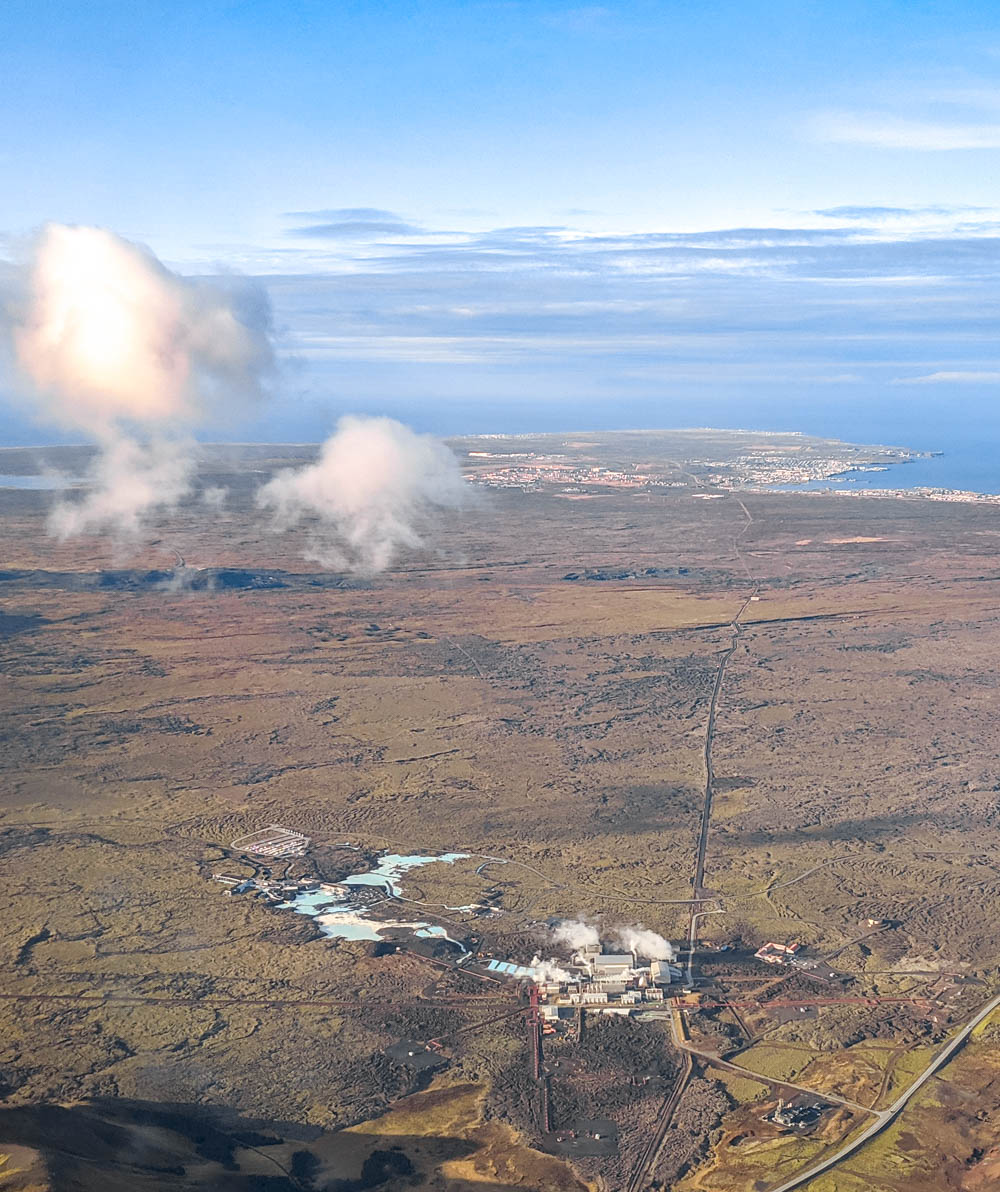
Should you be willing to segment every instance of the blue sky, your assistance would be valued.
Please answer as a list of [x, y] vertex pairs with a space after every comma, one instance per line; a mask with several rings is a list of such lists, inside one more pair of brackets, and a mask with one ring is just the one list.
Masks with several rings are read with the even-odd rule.
[[[901, 2], [569, 3], [190, 2], [5, 2], [0, 20], [0, 253], [15, 256], [22, 238], [45, 220], [101, 224], [145, 244], [185, 273], [232, 267], [263, 277], [275, 304], [286, 366], [274, 401], [253, 420], [221, 430], [236, 436], [318, 437], [343, 410], [382, 410], [434, 430], [723, 422], [835, 429], [876, 409], [888, 426], [945, 411], [977, 418], [1000, 383], [996, 330], [1000, 263], [1000, 10], [994, 4]], [[8, 439], [29, 442], [40, 434], [17, 414]]]

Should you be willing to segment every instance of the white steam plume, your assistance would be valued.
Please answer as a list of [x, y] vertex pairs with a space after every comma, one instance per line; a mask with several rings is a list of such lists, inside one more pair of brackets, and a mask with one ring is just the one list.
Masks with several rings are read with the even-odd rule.
[[91, 473], [92, 488], [80, 502], [56, 507], [51, 527], [62, 536], [105, 528], [125, 536], [139, 532], [144, 515], [155, 509], [173, 507], [189, 490], [194, 463], [190, 429], [211, 415], [224, 413], [227, 402], [259, 392], [262, 376], [272, 367], [268, 305], [260, 290], [234, 279], [212, 282], [183, 278], [165, 268], [149, 251], [101, 228], [51, 224], [41, 231], [25, 271], [23, 299], [15, 313], [12, 335], [15, 359], [43, 419], [83, 432], [98, 444], [101, 453]]
[[304, 522], [309, 530], [307, 557], [326, 566], [372, 575], [389, 567], [402, 550], [420, 547], [434, 509], [456, 508], [466, 500], [467, 490], [454, 454], [435, 437], [418, 434], [391, 418], [342, 417], [334, 434], [322, 445], [317, 463], [279, 473], [258, 492], [257, 506], [273, 510], [275, 527], [283, 530]]
[[89, 472], [91, 487], [85, 498], [79, 501], [62, 501], [55, 505], [49, 516], [49, 531], [61, 541], [103, 527], [111, 528], [117, 538], [134, 538], [141, 532], [144, 514], [156, 507], [166, 508], [177, 502], [189, 488], [194, 459], [188, 444], [165, 440], [144, 445], [124, 435], [107, 437]]
[[210, 486], [203, 489], [201, 493], [201, 501], [208, 508], [217, 511], [221, 510], [225, 506], [229, 493], [228, 487], [223, 486]]
[[560, 920], [552, 926], [551, 931], [553, 938], [556, 942], [565, 944], [577, 952], [588, 945], [599, 945], [600, 939], [598, 929], [582, 920]]
[[641, 926], [621, 928], [616, 931], [615, 937], [627, 951], [635, 952], [638, 957], [645, 959], [657, 959], [671, 961], [676, 960], [676, 950], [670, 942], [656, 932], [643, 928]]
[[572, 982], [578, 979], [576, 975], [559, 966], [555, 960], [543, 960], [539, 955], [535, 955], [530, 963], [530, 967], [534, 970], [535, 976], [540, 980], [554, 982]]

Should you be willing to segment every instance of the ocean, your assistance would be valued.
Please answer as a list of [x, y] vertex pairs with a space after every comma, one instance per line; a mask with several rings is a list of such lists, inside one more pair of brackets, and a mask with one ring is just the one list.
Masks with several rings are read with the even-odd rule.
[[904, 447], [941, 454], [892, 467], [886, 472], [857, 474], [842, 487], [943, 488], [1000, 495], [1000, 391], [970, 396], [929, 385], [886, 397], [815, 390], [795, 397], [704, 394], [692, 399], [589, 400], [432, 403], [416, 408], [402, 404], [386, 412], [422, 430], [442, 435], [559, 431], [705, 427], [773, 431], [795, 431], [862, 444]]
[[[929, 386], [921, 393], [881, 402], [866, 397], [830, 399], [758, 399], [707, 396], [695, 402], [660, 401], [521, 404], [517, 406], [494, 403], [466, 411], [443, 407], [410, 411], [410, 421], [437, 434], [520, 433], [549, 431], [703, 427], [800, 432], [862, 444], [904, 447], [941, 454], [890, 467], [886, 472], [847, 473], [846, 482], [821, 482], [792, 488], [941, 488], [1000, 495], [1000, 397], [959, 398], [941, 394]], [[406, 410], [394, 414], [406, 421]]]
[[981, 444], [956, 443], [942, 450], [942, 454], [931, 458], [923, 458], [891, 466], [886, 471], [870, 472], [850, 470], [835, 478], [801, 484], [775, 485], [775, 489], [783, 491], [820, 491], [832, 489], [909, 489], [926, 488], [951, 489], [984, 494], [1000, 494], [1000, 470], [996, 464], [998, 444], [989, 445], [990, 458], [986, 458]]
[[957, 399], [928, 391], [883, 403], [868, 399], [812, 400], [762, 400], [709, 398], [682, 406], [667, 402], [629, 405], [579, 407], [572, 417], [564, 411], [544, 410], [540, 425], [515, 429], [624, 429], [648, 427], [707, 427], [800, 432], [862, 444], [904, 447], [939, 454], [890, 467], [886, 472], [845, 473], [845, 482], [821, 482], [798, 487], [809, 489], [836, 487], [909, 489], [927, 487], [1000, 495], [1000, 391], [996, 398]]
[[[703, 394], [694, 399], [573, 400], [540, 399], [421, 401], [402, 399], [356, 403], [353, 409], [362, 414], [388, 414], [422, 431], [442, 436], [493, 433], [510, 434], [554, 431], [705, 427], [800, 432], [858, 443], [906, 447], [941, 454], [892, 467], [887, 472], [852, 474], [843, 487], [870, 488], [945, 488], [1000, 495], [1000, 393], [970, 397], [929, 385], [917, 391], [876, 400], [870, 394], [833, 396], [829, 391], [807, 393], [795, 398]], [[233, 439], [262, 442], [319, 442], [330, 432], [338, 416], [352, 408], [318, 410], [304, 405], [297, 411], [239, 428]], [[39, 442], [38, 431], [24, 425], [6, 439], [11, 444]], [[5, 482], [27, 487], [52, 487], [50, 480], [11, 478]], [[210, 442], [228, 437], [216, 430], [205, 435]]]

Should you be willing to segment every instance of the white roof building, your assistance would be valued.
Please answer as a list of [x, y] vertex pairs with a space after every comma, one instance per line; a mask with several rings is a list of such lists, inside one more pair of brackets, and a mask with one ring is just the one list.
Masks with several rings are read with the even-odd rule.
[[664, 960], [652, 960], [650, 967], [650, 976], [653, 983], [657, 985], [666, 985], [680, 978], [682, 970]]
[[634, 957], [630, 954], [597, 954], [587, 957], [587, 965], [592, 976], [596, 979], [612, 979], [625, 977], [634, 968]]

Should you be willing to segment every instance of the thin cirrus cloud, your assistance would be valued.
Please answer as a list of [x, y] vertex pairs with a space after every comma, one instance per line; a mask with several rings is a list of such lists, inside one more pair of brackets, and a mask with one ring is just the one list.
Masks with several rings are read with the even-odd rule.
[[403, 222], [402, 217], [387, 209], [372, 207], [343, 207], [290, 211], [284, 213], [284, 218], [293, 220], [320, 221], [380, 221]]
[[402, 236], [410, 237], [422, 235], [422, 229], [392, 212], [381, 208], [340, 208], [312, 211], [290, 212], [289, 218], [309, 221], [290, 230], [288, 235], [299, 238], [339, 240], [360, 240]]
[[927, 220], [955, 218], [992, 211], [993, 209], [980, 206], [966, 205], [932, 205], [904, 207], [900, 206], [884, 206], [842, 205], [828, 208], [815, 209], [810, 213], [824, 218], [856, 223], [892, 223], [905, 220]]
[[941, 371], [910, 377], [893, 378], [892, 385], [993, 385], [1000, 384], [1000, 371]]
[[955, 122], [902, 117], [874, 112], [830, 112], [817, 115], [810, 123], [813, 138], [823, 142], [845, 144], [874, 148], [911, 150], [928, 152], [995, 149], [1000, 147], [1000, 124], [994, 121], [972, 122]]

